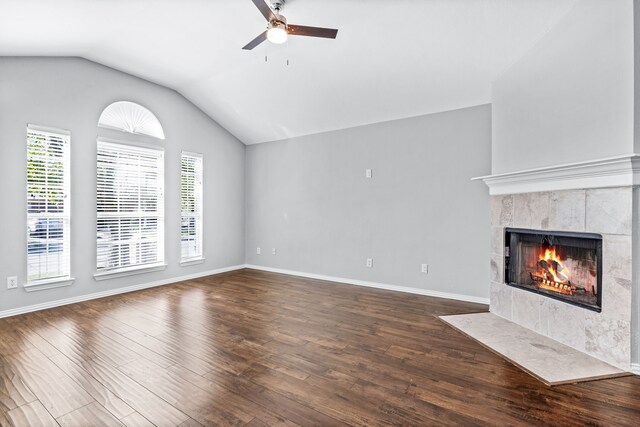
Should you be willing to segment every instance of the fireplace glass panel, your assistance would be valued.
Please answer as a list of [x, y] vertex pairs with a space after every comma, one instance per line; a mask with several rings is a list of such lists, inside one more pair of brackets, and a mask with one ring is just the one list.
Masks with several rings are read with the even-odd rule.
[[597, 234], [542, 231], [506, 228], [505, 237], [505, 277], [507, 284], [596, 311], [601, 311], [601, 294], [602, 236]]

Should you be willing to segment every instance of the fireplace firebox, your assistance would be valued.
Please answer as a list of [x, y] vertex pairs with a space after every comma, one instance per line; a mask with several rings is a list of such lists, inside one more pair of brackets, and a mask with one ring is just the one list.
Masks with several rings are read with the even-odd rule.
[[507, 285], [533, 292], [595, 311], [601, 312], [602, 284], [602, 236], [598, 234], [506, 228], [505, 233], [505, 281]]

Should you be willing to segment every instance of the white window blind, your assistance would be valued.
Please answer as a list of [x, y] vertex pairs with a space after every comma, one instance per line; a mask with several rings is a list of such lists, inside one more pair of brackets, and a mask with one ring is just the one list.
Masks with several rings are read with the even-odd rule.
[[70, 277], [70, 193], [69, 189], [70, 161], [69, 151], [70, 139], [68, 132], [45, 131], [30, 124], [27, 128], [27, 274], [27, 283], [59, 278], [63, 279]]
[[97, 155], [97, 270], [102, 271], [134, 270], [164, 263], [164, 152], [160, 149], [150, 148], [98, 140]]
[[189, 153], [183, 152], [181, 158], [181, 258], [182, 262], [187, 262], [191, 260], [201, 259], [203, 254], [203, 158], [201, 154]]

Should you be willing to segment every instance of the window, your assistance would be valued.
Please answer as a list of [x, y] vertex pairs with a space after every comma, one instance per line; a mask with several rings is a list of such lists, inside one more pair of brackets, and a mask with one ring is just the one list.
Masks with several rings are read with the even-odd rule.
[[184, 263], [202, 259], [203, 255], [203, 211], [202, 207], [203, 193], [203, 159], [201, 154], [188, 153], [183, 152], [181, 158], [181, 261]]
[[161, 124], [153, 113], [141, 105], [127, 101], [119, 101], [110, 105], [102, 112], [97, 126], [118, 130], [129, 133], [149, 136], [160, 139], [164, 139], [164, 133]]
[[70, 214], [69, 177], [70, 163], [69, 158], [70, 135], [67, 131], [50, 130], [30, 125], [27, 129], [27, 285], [45, 281], [70, 279]]
[[162, 266], [164, 262], [164, 156], [162, 149], [112, 142], [100, 139], [97, 148], [97, 279], [102, 271], [107, 276], [111, 273], [139, 270]]

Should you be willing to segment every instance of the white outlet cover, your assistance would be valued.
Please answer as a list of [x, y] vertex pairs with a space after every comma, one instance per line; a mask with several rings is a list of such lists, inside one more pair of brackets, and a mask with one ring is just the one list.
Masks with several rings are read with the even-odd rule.
[[277, 250], [276, 248], [272, 248], [272, 254], [275, 255], [277, 254]]
[[18, 278], [15, 276], [10, 276], [12, 277], [7, 277], [7, 288], [10, 289], [14, 289], [18, 287]]
[[256, 249], [256, 254], [260, 255], [261, 253], [261, 249], [262, 248], [258, 247]]
[[373, 259], [371, 258], [367, 258], [366, 262], [366, 266], [369, 268], [372, 268], [373, 266]]
[[421, 264], [421, 272], [424, 273], [428, 273], [428, 264]]
[[368, 178], [372, 178], [372, 169], [366, 169], [365, 172], [365, 177]]

